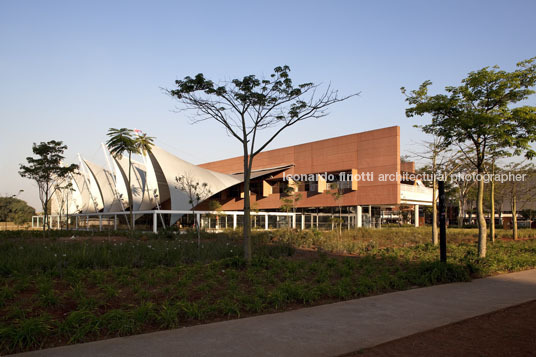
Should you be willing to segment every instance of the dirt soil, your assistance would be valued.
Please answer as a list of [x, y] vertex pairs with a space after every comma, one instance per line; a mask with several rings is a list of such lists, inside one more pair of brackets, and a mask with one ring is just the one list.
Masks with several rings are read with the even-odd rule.
[[530, 302], [519, 305], [469, 319], [421, 333], [413, 335], [349, 354], [344, 356], [449, 356], [536, 356], [536, 300]]

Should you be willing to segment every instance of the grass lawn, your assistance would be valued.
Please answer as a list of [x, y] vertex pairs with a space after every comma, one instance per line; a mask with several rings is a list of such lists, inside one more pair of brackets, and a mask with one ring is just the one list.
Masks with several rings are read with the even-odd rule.
[[[536, 239], [514, 241], [501, 240], [489, 245], [487, 259], [476, 258], [476, 230], [449, 230], [449, 264], [437, 263], [438, 249], [429, 243], [430, 229], [391, 228], [379, 230], [361, 230], [346, 232], [339, 238], [335, 232], [297, 231], [254, 232], [255, 256], [251, 265], [246, 265], [243, 259], [239, 232], [203, 234], [202, 246], [198, 248], [194, 234], [178, 235], [168, 232], [155, 236], [138, 236], [134, 239], [118, 236], [97, 238], [92, 236], [71, 238], [72, 232], [54, 233], [54, 238], [41, 238], [38, 232], [7, 232], [0, 237], [0, 354], [10, 353], [126, 335], [273, 312], [423, 286], [458, 281], [466, 281], [476, 277], [536, 267]], [[520, 236], [526, 238], [534, 237], [534, 230], [520, 230]], [[508, 236], [508, 232], [499, 232], [499, 237]]]

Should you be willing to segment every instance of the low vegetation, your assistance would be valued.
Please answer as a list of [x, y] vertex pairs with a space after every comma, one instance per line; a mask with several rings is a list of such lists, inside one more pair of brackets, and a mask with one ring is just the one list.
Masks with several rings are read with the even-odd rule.
[[[133, 239], [115, 233], [109, 237], [91, 237], [91, 233], [57, 232], [54, 238], [43, 238], [23, 232], [8, 232], [0, 238], [0, 354], [10, 353], [139, 333], [279, 311], [423, 286], [458, 281], [468, 281], [472, 278], [536, 267], [536, 240], [499, 240], [491, 246], [487, 258], [478, 258], [475, 243], [477, 230], [449, 230], [449, 264], [437, 263], [438, 249], [429, 243], [430, 232], [427, 228], [344, 231], [337, 244], [337, 232], [295, 231], [254, 232], [255, 253], [250, 265], [244, 260], [240, 232], [203, 233], [199, 249], [195, 233], [180, 234], [164, 232], [157, 236], [140, 234]], [[522, 237], [532, 237], [535, 230], [521, 230]]]

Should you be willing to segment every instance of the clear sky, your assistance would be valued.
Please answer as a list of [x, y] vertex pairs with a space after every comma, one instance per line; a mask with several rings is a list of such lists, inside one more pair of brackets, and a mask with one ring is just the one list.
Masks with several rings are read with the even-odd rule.
[[512, 71], [516, 62], [536, 56], [536, 1], [250, 1], [40, 1], [0, 0], [0, 195], [12, 195], [24, 188], [21, 198], [38, 208], [37, 190], [30, 181], [18, 177], [18, 165], [30, 155], [32, 142], [63, 140], [68, 146], [67, 161], [76, 162], [76, 153], [104, 165], [100, 143], [106, 140], [106, 130], [111, 127], [138, 128], [157, 138], [156, 144], [193, 163], [198, 163], [240, 155], [241, 147], [235, 139], [226, 136], [216, 123], [189, 124], [185, 114], [174, 111], [175, 103], [160, 88], [171, 88], [174, 80], [201, 72], [211, 79], [228, 79], [249, 74], [268, 75], [275, 66], [289, 64], [295, 82], [330, 83], [344, 94], [360, 91], [361, 95], [332, 108], [327, 118], [299, 125], [283, 133], [269, 148], [274, 148], [393, 125], [401, 126], [402, 152], [415, 150], [415, 142], [425, 139], [413, 126], [418, 120], [404, 117], [405, 102], [399, 87], [415, 88], [425, 80], [431, 79], [437, 92], [447, 85], [456, 85], [470, 71], [495, 64]]

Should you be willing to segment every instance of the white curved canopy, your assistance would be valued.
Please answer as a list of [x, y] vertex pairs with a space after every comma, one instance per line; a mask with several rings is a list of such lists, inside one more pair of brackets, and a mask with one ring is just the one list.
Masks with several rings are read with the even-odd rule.
[[[148, 155], [155, 170], [159, 186], [160, 187], [165, 183], [169, 191], [169, 197], [171, 201], [171, 210], [190, 210], [191, 208], [188, 195], [177, 187], [176, 177], [187, 175], [191, 177], [197, 182], [201, 184], [206, 183], [211, 195], [213, 195], [227, 188], [240, 183], [242, 181], [232, 176], [217, 172], [200, 167], [183, 160], [175, 156], [156, 146], [154, 146]], [[161, 192], [162, 198], [161, 198], [162, 203], [166, 198], [166, 194]]]
[[84, 159], [84, 163], [89, 170], [89, 172], [94, 179], [91, 183], [95, 182], [96, 188], [92, 188], [92, 194], [96, 196], [100, 194], [100, 201], [99, 210], [106, 212], [116, 212], [121, 210], [121, 203], [118, 198], [115, 191], [115, 184], [113, 176], [109, 171], [94, 163]]
[[[191, 210], [188, 194], [179, 188], [176, 178], [182, 176], [187, 176], [194, 182], [201, 184], [206, 184], [208, 191], [213, 195], [242, 182], [240, 177], [217, 172], [203, 168], [183, 160], [154, 145], [152, 151], [143, 157], [144, 163], [132, 161], [131, 180], [130, 188], [128, 185], [128, 172], [129, 164], [127, 158], [112, 158], [110, 167], [112, 172], [90, 161], [81, 159], [81, 171], [72, 175], [74, 191], [69, 205], [76, 207], [77, 211], [83, 213], [102, 212], [120, 212], [128, 206], [128, 190], [131, 190], [133, 198], [133, 212], [156, 209], [164, 202], [170, 202], [168, 208], [175, 210]], [[181, 215], [172, 215], [171, 223], [175, 222]]]

